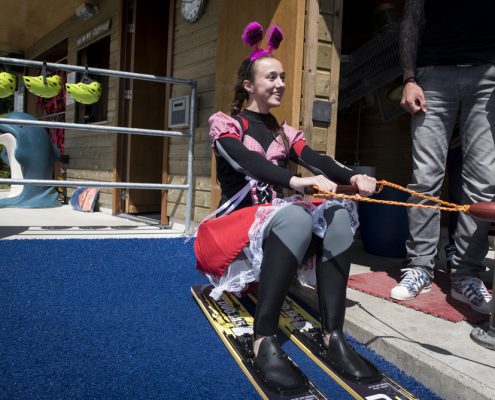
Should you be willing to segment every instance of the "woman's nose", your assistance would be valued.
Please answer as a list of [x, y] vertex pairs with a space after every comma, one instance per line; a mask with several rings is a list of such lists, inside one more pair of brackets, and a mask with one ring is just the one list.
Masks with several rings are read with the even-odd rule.
[[276, 81], [276, 86], [280, 88], [281, 87], [285, 87], [285, 82], [280, 78], [279, 77]]

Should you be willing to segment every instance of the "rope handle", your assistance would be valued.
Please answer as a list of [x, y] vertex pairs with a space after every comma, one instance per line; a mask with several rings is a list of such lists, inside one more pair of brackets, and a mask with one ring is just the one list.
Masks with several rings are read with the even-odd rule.
[[314, 194], [315, 197], [327, 198], [328, 197], [334, 197], [352, 200], [377, 203], [382, 204], [406, 206], [407, 207], [413, 207], [433, 209], [445, 211], [458, 212], [463, 212], [467, 213], [469, 209], [470, 205], [459, 205], [435, 198], [427, 195], [421, 194], [396, 184], [383, 180], [377, 181], [377, 188], [374, 193], [380, 193], [383, 189], [385, 185], [408, 193], [417, 197], [432, 201], [432, 202], [441, 204], [443, 206], [435, 205], [427, 205], [402, 202], [386, 200], [374, 199], [366, 197], [362, 197], [358, 195], [358, 188], [354, 185], [338, 185], [337, 188], [336, 193], [326, 191], [316, 186], [314, 187], [319, 193]]

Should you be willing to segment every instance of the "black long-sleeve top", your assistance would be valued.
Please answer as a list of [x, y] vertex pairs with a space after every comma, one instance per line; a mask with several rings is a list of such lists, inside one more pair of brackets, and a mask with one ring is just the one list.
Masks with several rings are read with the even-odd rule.
[[[318, 153], [305, 144], [302, 133], [287, 126], [280, 129], [281, 133], [285, 135], [285, 140], [278, 136], [273, 127], [279, 126], [272, 114], [264, 114], [243, 110], [238, 116], [234, 117], [241, 125], [242, 133], [226, 131], [212, 136], [213, 142], [217, 155], [217, 178], [220, 184], [222, 192], [221, 204], [231, 198], [247, 184], [246, 176], [252, 178], [261, 183], [257, 188], [252, 189], [251, 194], [246, 196], [237, 208], [253, 205], [253, 204], [270, 202], [275, 197], [283, 197], [282, 188], [289, 188], [289, 181], [296, 174], [287, 168], [289, 159], [308, 168], [312, 173], [324, 175], [334, 182], [342, 184], [349, 184], [350, 179], [355, 173], [332, 158]], [[262, 183], [271, 185], [273, 190], [267, 189], [263, 190]]]

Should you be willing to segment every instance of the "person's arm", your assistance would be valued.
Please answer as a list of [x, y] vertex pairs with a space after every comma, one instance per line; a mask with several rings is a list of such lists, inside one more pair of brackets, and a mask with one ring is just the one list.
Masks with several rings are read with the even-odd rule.
[[221, 137], [215, 141], [215, 148], [218, 154], [224, 158], [232, 167], [236, 171], [260, 181], [274, 185], [293, 189], [301, 193], [312, 193], [314, 185], [333, 193], [336, 189], [337, 185], [326, 177], [322, 175], [307, 177], [298, 177], [295, 173], [280, 167], [272, 163], [257, 153], [249, 150], [237, 139], [232, 137]]
[[[295, 143], [291, 150], [291, 158], [307, 168], [312, 172], [320, 177], [324, 176], [333, 181], [343, 184], [351, 184], [357, 186], [360, 195], [364, 196], [368, 196], [374, 193], [376, 186], [376, 179], [362, 174], [357, 174], [351, 169], [343, 165], [334, 159], [328, 156], [319, 154], [302, 141]], [[336, 186], [326, 190], [319, 182], [315, 185], [327, 191], [335, 191]]]
[[416, 65], [420, 36], [420, 32], [424, 19], [424, 4], [425, 0], [406, 0], [404, 7], [404, 13], [400, 28], [399, 46], [401, 63], [403, 71], [403, 80], [404, 84], [403, 95], [401, 102], [401, 106], [409, 113], [413, 114], [421, 110], [426, 112], [426, 102], [423, 91], [416, 81]]
[[329, 156], [319, 154], [301, 141], [301, 142], [295, 144], [291, 149], [291, 158], [298, 163], [302, 165], [316, 175], [324, 175], [337, 183], [344, 184], [350, 184], [351, 177], [355, 174], [350, 168], [346, 167]]
[[290, 187], [289, 183], [291, 178], [296, 174], [280, 167], [267, 160], [259, 154], [248, 149], [244, 146], [240, 140], [232, 137], [221, 137], [215, 141], [215, 148], [218, 154], [224, 158], [232, 167], [236, 171], [255, 179], [259, 181], [286, 188]]

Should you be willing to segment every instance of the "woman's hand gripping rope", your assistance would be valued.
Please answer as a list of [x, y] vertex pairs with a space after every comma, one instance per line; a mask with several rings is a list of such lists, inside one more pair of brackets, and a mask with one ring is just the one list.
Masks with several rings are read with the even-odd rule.
[[320, 175], [305, 177], [300, 177], [296, 176], [292, 177], [289, 183], [291, 188], [301, 193], [308, 194], [313, 194], [317, 192], [328, 193], [341, 193], [344, 189], [351, 194], [356, 194], [356, 196], [361, 196], [365, 197], [370, 196], [375, 192], [377, 183], [376, 179], [362, 174], [357, 174], [352, 176], [350, 181], [352, 185], [338, 185], [324, 176], [325, 175]]
[[363, 197], [368, 197], [375, 193], [376, 188], [377, 184], [377, 180], [375, 178], [362, 174], [357, 174], [352, 176], [350, 180], [352, 186], [356, 186], [358, 191], [356, 195]]
[[322, 175], [317, 175], [315, 176], [302, 177], [294, 176], [292, 177], [289, 182], [290, 187], [300, 193], [309, 194], [314, 194], [316, 188], [316, 191], [320, 191], [326, 193], [331, 193], [337, 191], [337, 184]]

